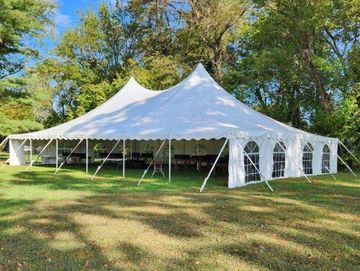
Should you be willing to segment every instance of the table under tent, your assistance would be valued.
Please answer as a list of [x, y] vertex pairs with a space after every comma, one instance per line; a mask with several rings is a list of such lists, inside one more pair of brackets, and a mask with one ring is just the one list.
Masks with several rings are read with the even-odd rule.
[[[146, 89], [131, 78], [121, 90], [102, 105], [78, 118], [52, 128], [25, 134], [10, 135], [7, 139], [9, 143], [10, 157], [8, 161], [9, 165], [25, 165], [27, 155], [29, 162], [28, 168], [32, 167], [38, 158], [43, 164], [54, 164], [57, 173], [65, 163], [84, 164], [87, 172], [90, 163], [98, 162], [99, 166], [93, 176], [97, 175], [105, 163], [112, 162], [122, 167], [124, 177], [126, 168], [144, 168], [144, 174], [139, 177], [139, 184], [149, 171], [158, 171], [163, 175], [165, 167], [170, 182], [172, 169], [184, 168], [207, 169], [209, 173], [201, 186], [201, 192], [211, 174], [218, 168], [227, 169], [228, 177], [228, 187], [233, 188], [264, 181], [271, 188], [267, 181], [280, 178], [305, 176], [310, 182], [309, 175], [332, 174], [337, 173], [337, 159], [346, 164], [338, 155], [338, 143], [342, 144], [338, 139], [312, 134], [281, 123], [254, 110], [239, 101], [215, 82], [200, 63], [195, 70], [182, 82], [166, 90], [156, 91]], [[36, 159], [33, 150], [37, 150]]]

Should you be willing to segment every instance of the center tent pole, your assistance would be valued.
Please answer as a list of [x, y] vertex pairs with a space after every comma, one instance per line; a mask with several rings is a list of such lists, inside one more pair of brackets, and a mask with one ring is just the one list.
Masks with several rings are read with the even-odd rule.
[[91, 178], [92, 181], [93, 179], [104, 164], [111, 154], [115, 149], [118, 145], [121, 140], [120, 138], [116, 143], [112, 149], [103, 161], [100, 166], [99, 165], [97, 169]]
[[123, 151], [122, 156], [123, 154], [122, 161], [122, 167], [123, 165], [122, 172], [122, 177], [125, 178], [125, 165], [126, 149], [126, 141], [124, 138], [123, 143]]
[[82, 138], [79, 142], [72, 150], [68, 156], [66, 158], [60, 165], [56, 170], [54, 173], [55, 176], [57, 173], [61, 168], [67, 160], [78, 147], [82, 142], [85, 138]]
[[169, 166], [169, 174], [168, 179], [169, 177], [169, 184], [171, 181], [171, 139], [169, 139], [169, 156], [168, 158], [169, 162], [168, 160]]
[[[15, 151], [16, 154], [25, 143], [28, 139], [26, 138]], [[10, 160], [10, 158], [8, 158], [5, 162], [0, 168], [0, 169], [4, 167]]]
[[35, 160], [30, 160], [30, 165], [24, 170], [26, 171], [30, 169], [32, 167], [33, 163], [36, 163], [41, 155], [49, 145], [50, 145], [53, 140], [54, 139], [51, 139], [40, 152], [36, 158]]
[[248, 158], [250, 162], [254, 167], [259, 174], [262, 179], [266, 184], [272, 193], [274, 191], [273, 189], [268, 182], [264, 176], [260, 171], [258, 168], [247, 153], [245, 151], [241, 144], [238, 141], [238, 143], [242, 149], [243, 150], [243, 154]]
[[218, 161], [229, 139], [230, 138], [227, 138], [220, 151], [216, 159], [209, 172], [207, 176], [204, 180], [202, 185], [200, 189], [200, 193], [201, 192], [203, 191], [208, 180]]
[[165, 139], [160, 146], [158, 150], [154, 156], [153, 159], [147, 168], [147, 170], [146, 168], [142, 176], [137, 185], [140, 185], [145, 176], [147, 172], [150, 168], [155, 159], [160, 152], [163, 146], [166, 141], [166, 139]]

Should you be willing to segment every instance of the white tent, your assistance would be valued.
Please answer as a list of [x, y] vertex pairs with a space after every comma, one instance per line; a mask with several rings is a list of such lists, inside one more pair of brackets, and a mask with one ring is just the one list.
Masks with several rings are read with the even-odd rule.
[[[132, 78], [119, 92], [106, 102], [83, 116], [49, 129], [25, 134], [10, 135], [10, 164], [19, 164], [18, 157], [22, 151], [20, 146], [25, 139], [42, 140], [62, 139], [71, 140], [77, 139], [96, 140], [198, 140], [225, 139], [229, 144], [229, 174], [228, 187], [232, 188], [242, 186], [255, 181], [263, 181], [278, 177], [296, 177], [308, 174], [337, 173], [337, 153], [338, 139], [315, 135], [286, 125], [268, 117], [254, 110], [237, 100], [214, 81], [200, 63], [195, 70], [183, 81], [174, 87], [161, 91], [152, 91], [141, 86]], [[275, 171], [282, 171], [278, 175]]]

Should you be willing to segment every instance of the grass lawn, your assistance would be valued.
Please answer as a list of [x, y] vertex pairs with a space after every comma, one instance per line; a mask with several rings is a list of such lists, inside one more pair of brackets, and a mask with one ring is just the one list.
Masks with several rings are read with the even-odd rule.
[[0, 170], [0, 270], [297, 270], [359, 270], [360, 256], [360, 181], [347, 173], [337, 174], [337, 181], [330, 176], [312, 177], [313, 184], [308, 184], [304, 178], [275, 181], [271, 183], [276, 192], [270, 193], [265, 184], [250, 185], [244, 188], [230, 190], [226, 188], [226, 177], [210, 178], [204, 194], [197, 191], [204, 177], [190, 172], [177, 173], [170, 185], [165, 178], [145, 179], [140, 187], [135, 186], [142, 172], [134, 170], [128, 172], [128, 177], [124, 180], [120, 177], [121, 172], [109, 168], [102, 170], [94, 181], [90, 181], [82, 169], [63, 169], [54, 177], [52, 167], [36, 167], [30, 172], [24, 172], [24, 167], [7, 167]]

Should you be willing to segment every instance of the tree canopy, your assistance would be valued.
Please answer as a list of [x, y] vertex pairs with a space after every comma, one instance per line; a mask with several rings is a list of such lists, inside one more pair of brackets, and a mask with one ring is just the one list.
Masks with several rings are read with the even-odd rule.
[[77, 117], [96, 107], [114, 94], [132, 75], [142, 84], [153, 89], [163, 89], [179, 83], [200, 61], [222, 86], [242, 101], [262, 112], [289, 125], [319, 134], [338, 137], [356, 149], [358, 156], [360, 152], [360, 48], [360, 2], [356, 0], [251, 0], [184, 0], [178, 1], [158, 0], [154, 1], [124, 0], [101, 4], [98, 8], [81, 13], [79, 22], [64, 32], [47, 58], [28, 68], [24, 58], [37, 58], [37, 48], [27, 44], [27, 38], [43, 35], [47, 25], [51, 23], [51, 13], [55, 7], [47, 1], [22, 1], [0, 0], [1, 13], [0, 44], [0, 93], [2, 101], [0, 123], [0, 134], [38, 129], [42, 126], [48, 127]]

